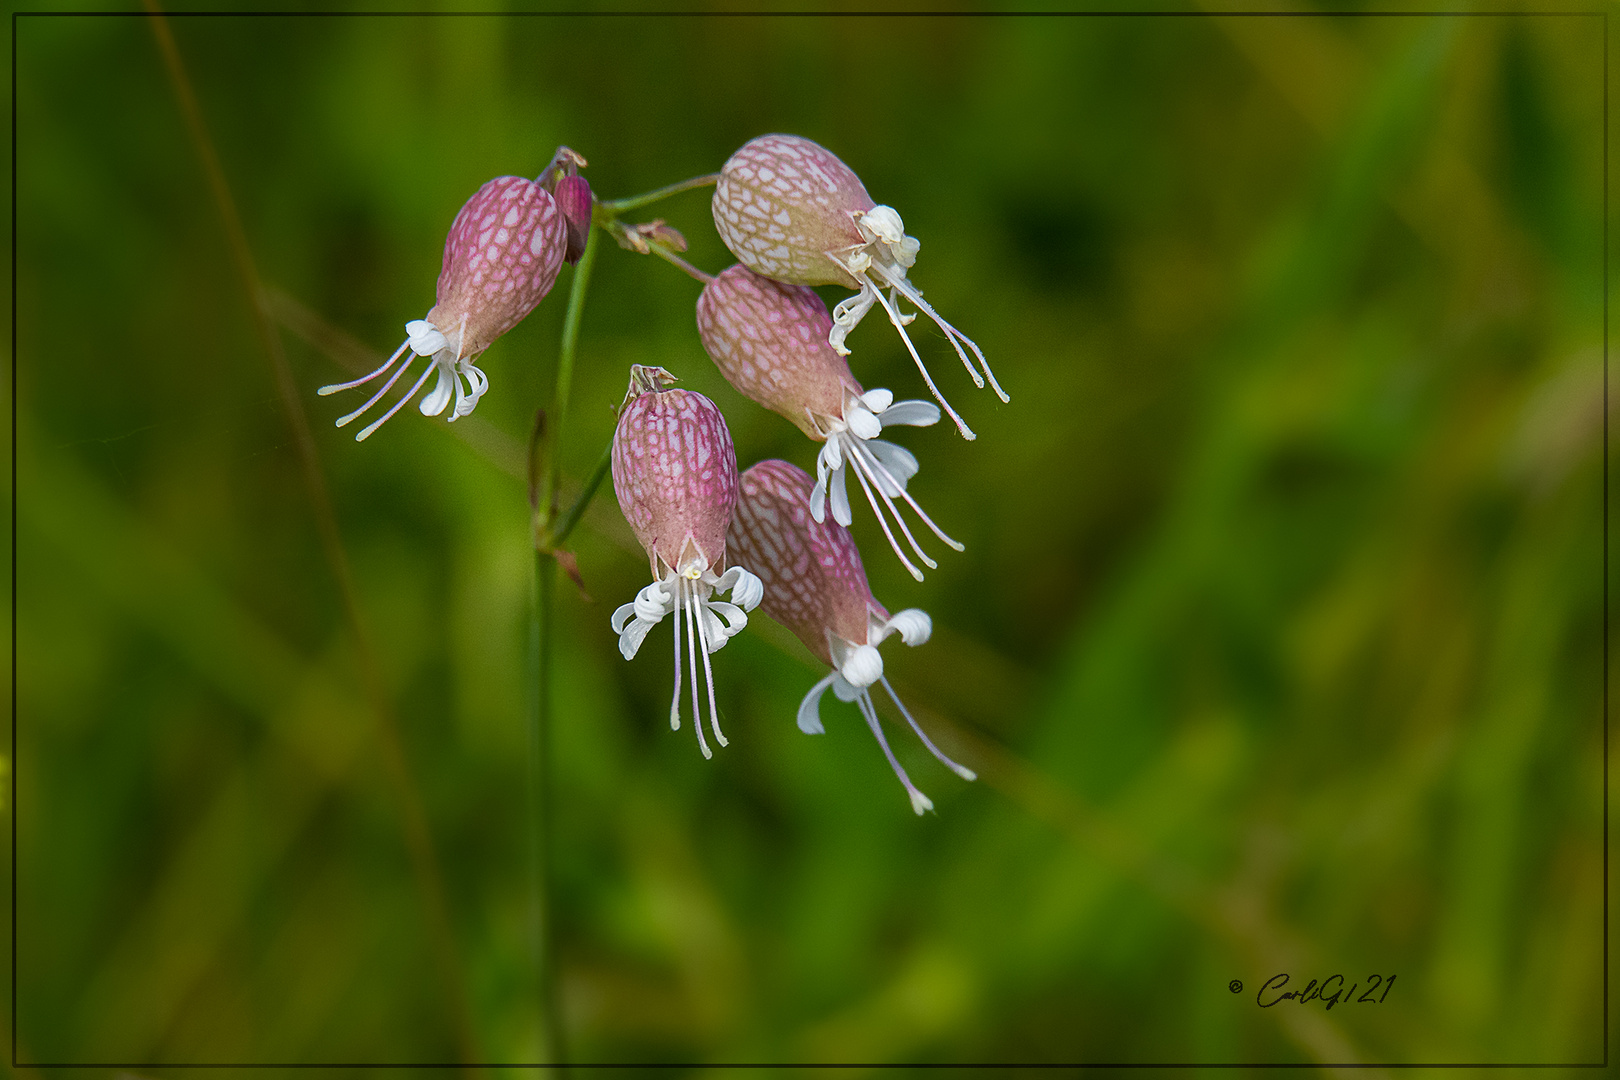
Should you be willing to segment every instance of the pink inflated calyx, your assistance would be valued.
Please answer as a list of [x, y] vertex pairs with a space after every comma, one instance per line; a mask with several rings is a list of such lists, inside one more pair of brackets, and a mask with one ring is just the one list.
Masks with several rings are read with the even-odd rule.
[[731, 385], [744, 395], [788, 419], [814, 440], [824, 439], [826, 422], [841, 416], [847, 390], [858, 397], [864, 390], [851, 373], [847, 361], [826, 343], [832, 320], [824, 301], [809, 287], [786, 284], [758, 274], [742, 264], [734, 264], [706, 283], [696, 306], [697, 325], [705, 349]]
[[977, 386], [984, 387], [986, 378], [1004, 403], [1007, 399], [977, 344], [942, 318], [908, 278], [921, 242], [905, 234], [902, 218], [894, 208], [874, 203], [856, 174], [826, 148], [800, 136], [773, 134], [754, 139], [733, 154], [722, 169], [711, 206], [720, 237], [743, 264], [760, 274], [791, 285], [841, 285], [859, 291], [836, 306], [827, 340], [838, 353], [848, 355], [844, 339], [874, 304], [882, 305], [932, 393], [966, 439], [975, 438], [971, 430], [943, 398], [905, 329], [916, 316], [899, 311], [901, 296], [931, 318], [945, 334]]
[[935, 534], [957, 551], [962, 546], [940, 530], [905, 489], [918, 467], [915, 457], [897, 445], [877, 438], [884, 428], [896, 425], [926, 426], [938, 422], [939, 408], [925, 401], [895, 401], [888, 390], [865, 391], [851, 373], [847, 361], [827, 343], [832, 320], [824, 302], [808, 287], [783, 284], [736, 264], [708, 282], [697, 303], [697, 323], [704, 347], [729, 382], [742, 394], [787, 418], [814, 440], [825, 443], [816, 460], [818, 481], [809, 496], [812, 517], [823, 521], [830, 498], [834, 520], [847, 527], [852, 519], [846, 484], [846, 472], [853, 471], [898, 558], [918, 581], [923, 577], [894, 536], [890, 517], [922, 564], [936, 567], [899, 514], [896, 499], [906, 502]]
[[385, 383], [364, 405], [336, 421], [342, 427], [377, 405], [419, 356], [430, 362], [412, 386], [386, 412], [356, 435], [357, 441], [365, 439], [415, 395], [435, 371], [439, 381], [418, 407], [424, 415], [439, 415], [455, 400], [449, 420], [471, 413], [490, 383], [474, 362], [497, 339], [529, 314], [554, 284], [566, 245], [563, 217], [551, 195], [536, 182], [508, 175], [486, 182], [460, 210], [446, 240], [434, 306], [423, 319], [407, 323], [407, 339], [386, 363], [362, 379], [320, 388], [321, 395], [357, 387], [389, 374]]
[[796, 634], [814, 654], [834, 670], [811, 688], [798, 708], [797, 723], [802, 731], [817, 735], [824, 730], [819, 713], [820, 700], [830, 687], [841, 701], [856, 704], [919, 815], [932, 808], [932, 803], [913, 783], [890, 749], [868, 688], [880, 683], [910, 726], [932, 754], [964, 779], [975, 780], [975, 773], [948, 758], [929, 739], [886, 680], [877, 646], [891, 634], [898, 634], [907, 645], [921, 645], [931, 635], [931, 619], [918, 608], [891, 615], [872, 597], [857, 547], [848, 530], [835, 522], [819, 522], [809, 515], [805, 502], [812, 480], [802, 469], [781, 460], [760, 462], [741, 475], [737, 504], [728, 538], [731, 557], [757, 575], [762, 589], [761, 605], [766, 613]]
[[[653, 582], [613, 614], [612, 626], [626, 660], [633, 658], [650, 629], [667, 615], [674, 613], [675, 683], [670, 714], [671, 728], [678, 728], [681, 685], [681, 625], [685, 621], [695, 730], [704, 757], [712, 756], [701, 726], [696, 658], [702, 657], [713, 734], [722, 747], [728, 743], [720, 729], [709, 656], [747, 625], [746, 613], [759, 602], [759, 582], [751, 572], [736, 566], [722, 570], [726, 555], [726, 534], [736, 502], [738, 477], [732, 440], [719, 409], [703, 395], [670, 387], [675, 378], [662, 368], [632, 366], [630, 384], [614, 436], [611, 461], [615, 492], [624, 515], [648, 556]], [[730, 590], [732, 603], [718, 601], [713, 594]]]

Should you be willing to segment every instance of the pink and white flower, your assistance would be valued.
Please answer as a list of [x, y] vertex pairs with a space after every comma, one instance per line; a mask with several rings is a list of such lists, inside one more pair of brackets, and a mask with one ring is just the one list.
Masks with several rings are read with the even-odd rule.
[[983, 388], [986, 377], [1003, 402], [1009, 401], [977, 345], [934, 311], [908, 276], [921, 242], [905, 234], [902, 218], [894, 208], [874, 203], [856, 174], [826, 148], [800, 136], [771, 134], [754, 139], [735, 152], [722, 168], [712, 203], [712, 213], [721, 238], [741, 262], [759, 274], [792, 285], [837, 285], [859, 290], [834, 308], [828, 342], [837, 353], [848, 355], [845, 338], [875, 303], [881, 305], [899, 333], [931, 392], [967, 439], [976, 437], [940, 393], [905, 329], [916, 314], [901, 315], [898, 305], [900, 295], [931, 318], [945, 334], [978, 387]]
[[931, 569], [938, 565], [925, 553], [902, 518], [894, 500], [903, 500], [940, 539], [958, 551], [963, 547], [940, 530], [906, 490], [906, 484], [919, 468], [915, 457], [904, 448], [876, 437], [887, 427], [899, 425], [926, 426], [938, 422], [939, 408], [925, 400], [896, 402], [888, 389], [864, 390], [851, 374], [847, 361], [826, 342], [832, 321], [824, 302], [809, 287], [783, 284], [737, 263], [707, 283], [697, 303], [697, 323], [705, 349], [735, 389], [790, 420], [811, 438], [824, 444], [817, 458], [817, 481], [808, 498], [811, 515], [818, 522], [824, 521], [829, 500], [835, 522], [847, 526], [852, 520], [845, 473], [853, 471], [897, 556], [917, 581], [924, 577], [897, 541], [889, 523], [890, 516], [918, 558]]
[[367, 384], [393, 371], [385, 383], [364, 405], [336, 421], [340, 428], [366, 413], [391, 390], [419, 356], [430, 361], [409, 391], [355, 437], [363, 441], [411, 400], [435, 371], [439, 381], [418, 406], [423, 415], [438, 416], [455, 400], [449, 420], [470, 414], [490, 384], [475, 362], [490, 345], [529, 314], [552, 288], [567, 248], [565, 221], [552, 195], [535, 181], [505, 175], [485, 183], [460, 210], [447, 237], [434, 306], [424, 319], [407, 322], [407, 339], [385, 364], [363, 378], [318, 389], [321, 396]]
[[[611, 625], [626, 660], [633, 658], [650, 629], [668, 615], [674, 613], [675, 681], [670, 713], [671, 728], [678, 729], [681, 686], [681, 623], [685, 622], [695, 730], [704, 757], [713, 755], [702, 730], [698, 693], [697, 656], [702, 655], [712, 731], [722, 748], [728, 743], [719, 726], [710, 656], [747, 625], [747, 615], [760, 601], [762, 584], [754, 574], [737, 565], [725, 570], [727, 533], [737, 498], [738, 478], [733, 444], [719, 409], [701, 393], [667, 388], [675, 380], [665, 369], [635, 365], [615, 433], [611, 461], [614, 486], [620, 507], [648, 556], [653, 582], [613, 614]], [[730, 590], [732, 603], [715, 600], [713, 594]]]
[[944, 755], [926, 735], [883, 675], [883, 660], [876, 646], [893, 634], [912, 647], [924, 643], [931, 634], [931, 620], [924, 611], [909, 608], [891, 616], [871, 595], [859, 554], [849, 530], [835, 522], [816, 521], [808, 512], [807, 499], [812, 479], [802, 470], [786, 461], [772, 460], [756, 464], [740, 476], [738, 501], [727, 538], [733, 559], [756, 573], [762, 586], [761, 605], [768, 614], [793, 632], [833, 671], [810, 689], [798, 708], [797, 726], [809, 735], [823, 733], [819, 702], [830, 687], [839, 700], [856, 704], [919, 815], [933, 808], [932, 801], [915, 786], [888, 746], [869, 688], [881, 684], [917, 736], [934, 756], [967, 781], [977, 774]]

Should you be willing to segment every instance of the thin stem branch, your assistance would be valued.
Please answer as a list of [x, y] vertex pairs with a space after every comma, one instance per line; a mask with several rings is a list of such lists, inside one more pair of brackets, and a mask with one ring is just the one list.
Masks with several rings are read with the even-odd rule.
[[222, 224], [236, 268], [249, 299], [256, 331], [267, 355], [294, 441], [325, 555], [337, 583], [356, 648], [364, 686], [374, 713], [385, 766], [401, 805], [402, 826], [413, 869], [427, 909], [429, 930], [463, 1060], [469, 1064], [481, 1058], [456, 950], [444, 885], [423, 800], [413, 777], [375, 653], [361, 613], [358, 593], [297, 385], [286, 358], [235, 202], [168, 23], [156, 0], [145, 0], [149, 21]]
[[610, 440], [574, 502], [550, 529], [544, 539], [547, 547], [553, 549], [562, 545], [582, 517], [590, 501], [610, 470], [612, 445]]
[[[600, 245], [600, 230], [592, 229], [581, 257], [573, 273], [558, 358], [554, 396], [544, 434], [544, 479], [535, 505], [532, 536], [536, 546], [534, 604], [531, 625], [533, 692], [530, 746], [531, 766], [531, 904], [539, 1003], [539, 1053], [543, 1061], [560, 1064], [567, 1060], [557, 987], [556, 934], [551, 889], [551, 864], [553, 804], [552, 731], [555, 705], [553, 680], [554, 624], [557, 562], [551, 538], [560, 469], [559, 453], [588, 282]], [[577, 519], [600, 480], [598, 476], [569, 510], [566, 533]]]
[[720, 177], [719, 172], [697, 177], [661, 188], [644, 194], [616, 200], [607, 200], [599, 201], [598, 206], [615, 216], [620, 213], [642, 207], [688, 190], [715, 185]]
[[[570, 394], [587, 286], [600, 248], [601, 232], [592, 228], [588, 234], [586, 245], [573, 276], [559, 351], [557, 379], [552, 411], [551, 444], [548, 462], [548, 489], [554, 503], [560, 472], [560, 456], [557, 452]], [[546, 511], [549, 517], [554, 511], [553, 506]]]
[[689, 275], [705, 285], [715, 280], [713, 276], [695, 267], [663, 245], [655, 241], [646, 241], [649, 251], [686, 272]]
[[554, 834], [551, 824], [554, 801], [551, 797], [551, 678], [553, 650], [552, 610], [554, 606], [557, 563], [552, 555], [536, 550], [534, 602], [530, 632], [531, 715], [530, 742], [531, 930], [538, 1004], [537, 1058], [542, 1062], [560, 1064], [566, 1059], [562, 1035], [557, 977], [555, 920], [551, 884], [551, 850]]

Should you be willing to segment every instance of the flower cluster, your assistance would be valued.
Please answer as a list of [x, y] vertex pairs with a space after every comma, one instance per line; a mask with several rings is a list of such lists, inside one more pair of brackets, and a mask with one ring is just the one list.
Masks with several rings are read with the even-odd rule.
[[[578, 171], [585, 159], [563, 147], [537, 180], [501, 176], [480, 188], [458, 214], [447, 237], [435, 304], [386, 363], [360, 380], [321, 388], [322, 395], [388, 378], [370, 400], [336, 422], [341, 427], [376, 407], [420, 356], [429, 362], [413, 386], [356, 436], [363, 440], [412, 399], [435, 371], [439, 381], [418, 407], [426, 416], [470, 414], [490, 383], [475, 363], [494, 340], [520, 322], [552, 288], [563, 262], [579, 262], [593, 222], [632, 250], [659, 255], [706, 282], [695, 307], [700, 342], [719, 370], [741, 394], [784, 417], [818, 444], [814, 477], [788, 461], [762, 461], [740, 475], [730, 434], [718, 406], [701, 394], [673, 387], [676, 378], [661, 367], [634, 365], [612, 440], [611, 473], [619, 505], [648, 558], [651, 581], [610, 619], [624, 658], [633, 659], [656, 624], [673, 615], [674, 683], [669, 722], [679, 728], [683, 679], [689, 679], [694, 729], [704, 757], [713, 755], [702, 723], [698, 668], [701, 659], [712, 736], [724, 748], [710, 657], [746, 626], [756, 606], [796, 634], [831, 671], [811, 687], [798, 709], [799, 729], [821, 733], [820, 703], [829, 687], [839, 700], [856, 705], [919, 814], [933, 807], [899, 764], [882, 730], [871, 688], [881, 686], [928, 751], [965, 780], [975, 776], [935, 747], [885, 679], [879, 644], [894, 634], [911, 647], [928, 641], [933, 623], [919, 608], [890, 613], [873, 598], [853, 536], [848, 477], [853, 475], [893, 551], [916, 581], [935, 566], [902, 513], [902, 505], [943, 544], [962, 551], [906, 490], [920, 465], [908, 450], [879, 436], [896, 427], [934, 425], [943, 409], [966, 440], [976, 437], [939, 390], [905, 328], [922, 312], [938, 325], [974, 380], [1007, 400], [978, 345], [936, 313], [909, 278], [920, 248], [892, 207], [875, 203], [855, 173], [826, 149], [797, 135], [765, 135], [739, 148], [716, 176], [711, 212], [720, 237], [739, 262], [712, 278], [679, 259], [685, 240], [661, 222], [631, 226], [617, 220], [618, 209], [706, 181], [695, 181], [637, 200], [598, 204]], [[874, 305], [883, 307], [936, 401], [898, 400], [888, 388], [865, 389], [849, 369], [847, 336]], [[830, 311], [813, 285], [855, 289]]]

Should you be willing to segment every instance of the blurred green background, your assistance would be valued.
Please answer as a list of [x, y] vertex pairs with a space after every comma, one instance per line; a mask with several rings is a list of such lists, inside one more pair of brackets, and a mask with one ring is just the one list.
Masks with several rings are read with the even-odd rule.
[[[923, 464], [912, 491], [967, 548], [916, 585], [858, 514], [874, 595], [933, 614], [932, 642], [884, 649], [895, 686], [945, 749], [981, 773], [968, 785], [933, 762], [903, 727], [890, 738], [939, 813], [917, 819], [855, 710], [825, 699], [826, 736], [799, 734], [793, 710], [820, 671], [796, 640], [761, 617], [714, 659], [729, 747], [709, 762], [667, 724], [668, 628], [626, 664], [607, 619], [646, 582], [646, 561], [606, 492], [574, 538], [589, 601], [560, 594], [555, 889], [568, 1052], [578, 1061], [1592, 1062], [1603, 1055], [1603, 18], [1597, 17], [1193, 18], [176, 18], [170, 24], [267, 292], [378, 668], [372, 695], [286, 407], [150, 25], [142, 18], [23, 18], [17, 22], [17, 761], [7, 761], [6, 812], [17, 815], [17, 1042], [24, 1061], [140, 1063], [528, 1061], [535, 1051], [526, 788], [530, 556], [522, 447], [551, 386], [567, 283], [484, 357], [492, 388], [474, 416], [451, 425], [406, 410], [360, 446], [331, 423], [360, 400], [313, 393], [372, 366], [430, 306], [444, 234], [459, 205], [490, 176], [537, 173], [561, 142], [584, 153], [599, 196], [622, 197], [714, 170], [749, 137], [777, 130], [810, 136], [842, 157], [923, 243], [912, 280], [988, 354], [1013, 403], [973, 390], [937, 330], [913, 327], [942, 389], [981, 436], [968, 445], [945, 424], [901, 435]], [[609, 438], [630, 363], [663, 364], [724, 409], [743, 465], [775, 455], [812, 467], [813, 444], [725, 386], [696, 340], [696, 284], [661, 262], [607, 247], [592, 282], [562, 461], [574, 489]], [[850, 336], [856, 377], [911, 398], [927, 393], [881, 312]], [[1382, 1002], [1258, 1006], [1256, 990], [1275, 976], [1397, 980]], [[697, 191], [649, 209], [687, 234], [692, 262], [714, 273], [730, 263]]]

